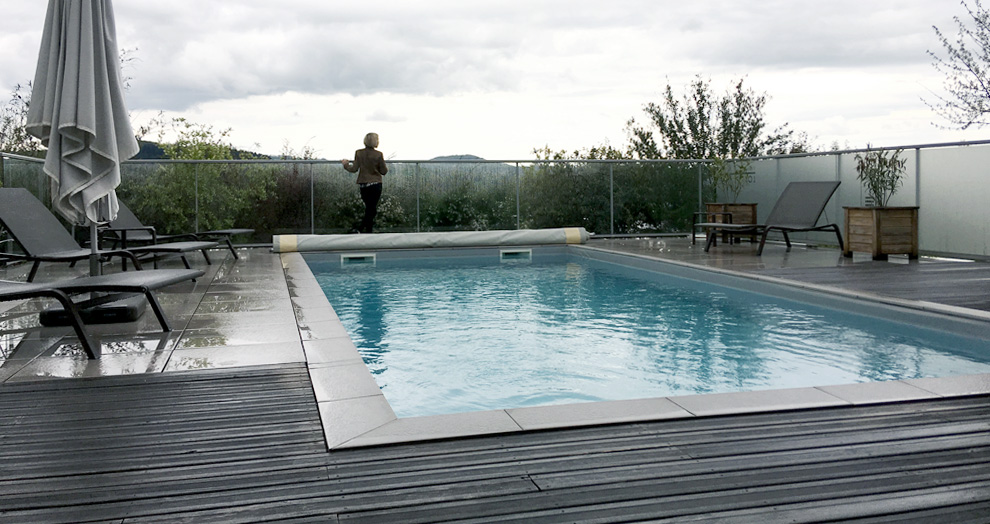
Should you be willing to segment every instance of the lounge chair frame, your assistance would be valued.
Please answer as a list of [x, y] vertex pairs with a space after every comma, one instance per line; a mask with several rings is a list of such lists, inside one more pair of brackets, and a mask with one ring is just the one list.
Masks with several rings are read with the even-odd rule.
[[[23, 260], [33, 262], [27, 281], [33, 282], [41, 262], [62, 262], [73, 263], [87, 259], [93, 254], [92, 250], [79, 245], [54, 214], [27, 190], [22, 188], [0, 188], [0, 223], [23, 250], [24, 254], [0, 252], [1, 259]], [[210, 264], [206, 250], [218, 246], [215, 241], [204, 241], [143, 246], [125, 249], [98, 250], [97, 255], [103, 260], [116, 256], [133, 263], [137, 269], [141, 269], [139, 255], [154, 254], [157, 268], [157, 254], [169, 254], [179, 256], [187, 270], [192, 268], [184, 254], [190, 251], [202, 251]]]
[[154, 227], [145, 225], [123, 202], [119, 202], [119, 208], [117, 217], [103, 232], [112, 238], [107, 239], [114, 242], [113, 246], [128, 250], [129, 242], [136, 242], [140, 244], [157, 244], [174, 242], [179, 240], [196, 241], [210, 240], [223, 241], [233, 256], [235, 260], [239, 258], [231, 241], [231, 236], [254, 233], [254, 229], [238, 228], [215, 230], [193, 233], [169, 234], [159, 234]]
[[821, 182], [791, 182], [784, 189], [764, 224], [741, 224], [717, 222], [703, 222], [694, 224], [695, 231], [699, 228], [707, 231], [705, 253], [715, 244], [718, 233], [728, 233], [732, 235], [761, 235], [757, 256], [761, 255], [770, 231], [782, 232], [788, 252], [792, 246], [788, 233], [818, 231], [830, 231], [836, 234], [840, 251], [844, 244], [839, 226], [833, 223], [817, 225], [826, 205], [840, 184], [838, 181], [823, 181]]

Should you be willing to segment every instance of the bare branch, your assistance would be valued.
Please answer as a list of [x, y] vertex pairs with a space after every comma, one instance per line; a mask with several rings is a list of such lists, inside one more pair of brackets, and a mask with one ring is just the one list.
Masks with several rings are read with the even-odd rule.
[[936, 36], [943, 48], [944, 56], [929, 50], [933, 67], [945, 76], [943, 84], [945, 94], [933, 94], [934, 100], [925, 102], [929, 107], [953, 126], [962, 129], [990, 125], [990, 44], [990, 15], [979, 0], [973, 0], [972, 8], [967, 0], [960, 1], [970, 18], [964, 22], [959, 16], [953, 17], [958, 32], [954, 41], [949, 39], [938, 27], [933, 26]]

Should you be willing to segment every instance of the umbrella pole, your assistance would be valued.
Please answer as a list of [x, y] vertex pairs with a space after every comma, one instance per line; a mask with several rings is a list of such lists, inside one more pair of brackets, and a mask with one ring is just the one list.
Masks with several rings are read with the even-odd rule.
[[101, 275], [102, 272], [99, 257], [99, 250], [98, 239], [97, 224], [94, 222], [90, 222], [90, 243], [92, 252], [90, 256], [90, 276], [96, 276]]

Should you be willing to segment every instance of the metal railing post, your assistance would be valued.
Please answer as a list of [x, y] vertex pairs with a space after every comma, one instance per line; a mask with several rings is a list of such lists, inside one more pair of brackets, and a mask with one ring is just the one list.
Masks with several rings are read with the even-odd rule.
[[515, 162], [516, 170], [516, 218], [517, 216], [516, 225], [517, 230], [521, 229], [521, 187], [520, 166], [519, 162]]
[[914, 205], [921, 207], [921, 148], [917, 146], [914, 150]]
[[610, 192], [610, 234], [615, 234], [614, 221], [615, 208], [614, 205], [614, 173], [613, 164], [609, 163]]
[[698, 202], [697, 211], [704, 211], [703, 192], [703, 170], [704, 164], [699, 161], [698, 168]]
[[315, 234], [315, 178], [313, 170], [313, 163], [309, 162], [310, 188], [310, 219], [311, 225], [310, 230], [310, 234]]
[[197, 163], [194, 167], [194, 212], [195, 216], [194, 221], [194, 231], [198, 232], [200, 230], [199, 227], [199, 164]]
[[[835, 181], [840, 183], [840, 187], [836, 191], [837, 195], [834, 199], [830, 199], [829, 205], [835, 207], [841, 206], [841, 159], [841, 155], [835, 154]], [[844, 227], [844, 214], [840, 207], [839, 208], [836, 214], [838, 218], [835, 219], [836, 221], [841, 220], [843, 221], [842, 227]], [[823, 211], [826, 220], [828, 220], [827, 209]]]
[[419, 232], [421, 231], [421, 222], [420, 207], [421, 203], [420, 184], [420, 164], [418, 161], [415, 165], [415, 174], [416, 196], [416, 231]]

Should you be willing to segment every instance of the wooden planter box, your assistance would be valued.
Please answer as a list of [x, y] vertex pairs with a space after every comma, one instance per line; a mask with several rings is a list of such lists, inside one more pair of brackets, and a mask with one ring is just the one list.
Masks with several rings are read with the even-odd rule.
[[844, 256], [851, 257], [854, 251], [871, 253], [874, 260], [885, 260], [889, 254], [906, 254], [912, 259], [918, 258], [918, 206], [911, 207], [845, 207], [845, 237]]
[[[720, 223], [729, 222], [723, 213], [731, 213], [731, 223], [736, 224], [756, 224], [757, 216], [757, 203], [705, 203], [706, 210], [709, 214], [706, 218], [705, 222], [715, 222]], [[728, 241], [729, 233], [723, 233], [723, 241]], [[750, 235], [750, 239], [754, 240], [756, 236]]]

